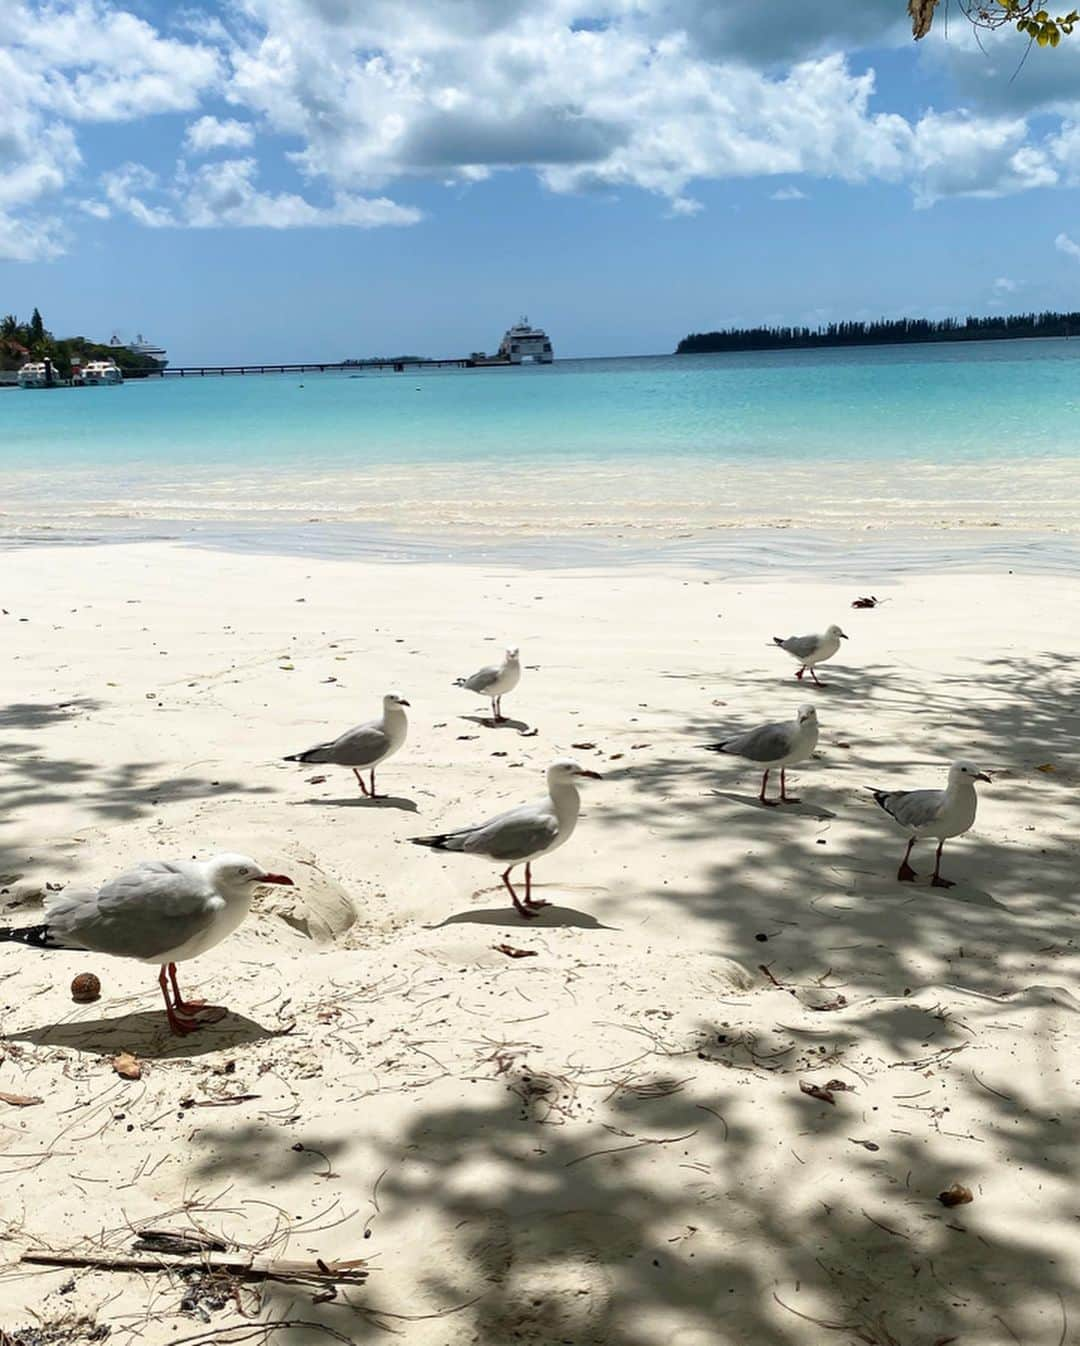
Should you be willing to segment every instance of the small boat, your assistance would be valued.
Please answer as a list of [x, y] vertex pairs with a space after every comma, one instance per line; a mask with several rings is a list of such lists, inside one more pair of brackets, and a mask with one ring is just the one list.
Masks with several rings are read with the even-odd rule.
[[18, 372], [18, 387], [31, 389], [55, 387], [61, 386], [61, 380], [51, 360], [47, 357], [42, 360], [29, 362], [23, 365]]
[[89, 361], [86, 365], [73, 367], [73, 383], [77, 386], [115, 385], [123, 382], [122, 371], [112, 358]]

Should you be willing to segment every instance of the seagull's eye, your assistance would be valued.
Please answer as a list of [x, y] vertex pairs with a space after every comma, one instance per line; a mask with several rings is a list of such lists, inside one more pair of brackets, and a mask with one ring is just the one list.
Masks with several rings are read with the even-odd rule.
[[247, 867], [240, 867], [238, 871], [240, 876], [246, 876], [250, 873]]

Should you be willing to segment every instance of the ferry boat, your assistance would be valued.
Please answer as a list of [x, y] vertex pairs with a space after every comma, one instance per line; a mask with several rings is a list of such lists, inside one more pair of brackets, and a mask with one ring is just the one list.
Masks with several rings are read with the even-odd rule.
[[134, 354], [149, 357], [163, 370], [169, 364], [166, 349], [146, 340], [140, 332], [133, 342], [122, 342], [118, 336], [114, 334], [110, 344], [114, 346], [124, 347]]
[[55, 367], [49, 357], [39, 361], [32, 361], [25, 364], [19, 369], [17, 382], [20, 388], [44, 388], [60, 386], [61, 381]]
[[498, 358], [511, 364], [520, 364], [527, 361], [537, 363], [552, 363], [554, 358], [552, 344], [547, 334], [541, 329], [530, 326], [527, 317], [523, 317], [520, 322], [510, 327], [504, 335], [498, 351]]
[[122, 371], [112, 358], [89, 361], [86, 365], [73, 366], [73, 383], [77, 386], [113, 385], [122, 383], [123, 379]]

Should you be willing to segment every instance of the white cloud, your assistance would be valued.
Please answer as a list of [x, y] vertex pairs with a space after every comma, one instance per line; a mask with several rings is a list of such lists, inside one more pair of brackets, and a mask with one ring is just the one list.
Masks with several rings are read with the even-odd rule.
[[51, 217], [14, 216], [0, 209], [0, 260], [27, 262], [51, 260], [63, 254], [67, 244], [67, 233], [60, 221]]
[[961, 110], [941, 114], [931, 111], [921, 118], [913, 130], [914, 183], [917, 204], [925, 207], [944, 197], [961, 196], [991, 198], [1056, 184], [1060, 177], [1047, 150], [1027, 143], [1028, 127], [1022, 118], [979, 119]]
[[158, 113], [185, 111], [196, 107], [201, 96], [219, 81], [223, 69], [220, 53], [207, 45], [162, 37], [151, 24], [103, 0], [54, 0], [50, 3], [7, 0], [0, 42], [23, 73], [31, 103], [73, 121], [119, 121]]
[[1001, 276], [995, 279], [992, 287], [995, 292], [1000, 293], [1014, 293], [1020, 288], [1018, 282], [1008, 277]]
[[143, 197], [158, 188], [157, 176], [143, 165], [128, 163], [103, 175], [102, 185], [108, 205], [118, 212], [126, 213], [144, 226], [154, 228], [171, 226], [174, 222], [171, 212], [164, 207], [147, 204]]
[[108, 204], [102, 201], [90, 199], [84, 199], [77, 202], [78, 208], [87, 215], [95, 219], [103, 220], [111, 218], [113, 212]]
[[252, 124], [232, 119], [220, 119], [206, 114], [187, 126], [184, 142], [185, 149], [191, 154], [203, 154], [220, 148], [243, 149], [252, 145], [256, 136]]
[[416, 224], [422, 217], [421, 212], [384, 198], [373, 198], [337, 193], [330, 204], [321, 207], [296, 194], [263, 192], [255, 185], [259, 167], [252, 157], [206, 163], [193, 172], [180, 165], [174, 180], [164, 185], [145, 165], [130, 163], [103, 175], [104, 209], [127, 214], [138, 223], [150, 228], [179, 227], [197, 228], [244, 227], [281, 229], [341, 226], [368, 228]]
[[1077, 243], [1069, 236], [1063, 232], [1058, 234], [1055, 240], [1055, 246], [1057, 250], [1074, 259], [1080, 262], [1080, 244]]
[[[0, 78], [5, 110], [0, 135], [0, 209], [60, 247], [60, 234], [41, 223], [68, 209], [126, 215], [149, 227], [371, 227], [415, 222], [420, 213], [388, 198], [387, 185], [421, 177], [442, 183], [475, 183], [505, 169], [529, 169], [553, 192], [640, 190], [663, 198], [670, 217], [697, 213], [696, 182], [755, 177], [801, 179], [772, 192], [777, 201], [802, 200], [807, 179], [908, 184], [919, 207], [953, 196], [991, 197], [1080, 181], [1080, 113], [1035, 138], [1017, 100], [1012, 115], [930, 110], [915, 121], [883, 108], [872, 69], [856, 67], [845, 52], [908, 42], [897, 0], [862, 0], [854, 6], [791, 6], [790, 0], [760, 0], [752, 7], [703, 0], [412, 0], [230, 0], [150, 22], [137, 0], [0, 0]], [[102, 180], [103, 198], [88, 199], [75, 131], [88, 123], [136, 121], [162, 113], [188, 114], [183, 151], [192, 157], [226, 150], [230, 157], [191, 170], [171, 164], [113, 166]], [[265, 163], [238, 154], [255, 146], [255, 126], [294, 143], [288, 159], [307, 182], [301, 193], [265, 191], [257, 184]], [[237, 114], [226, 119], [207, 112], [224, 100]], [[944, 60], [936, 29], [928, 60]], [[965, 31], [955, 37], [963, 60], [970, 46]]]
[[701, 202], [689, 197], [677, 196], [670, 201], [669, 217], [691, 217], [701, 212], [704, 208]]

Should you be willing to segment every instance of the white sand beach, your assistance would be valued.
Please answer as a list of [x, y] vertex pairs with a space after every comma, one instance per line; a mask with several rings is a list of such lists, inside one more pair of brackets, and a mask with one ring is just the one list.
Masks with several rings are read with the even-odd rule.
[[[1080, 1320], [1076, 1145], [1080, 978], [1075, 926], [1078, 580], [1025, 573], [925, 573], [873, 585], [879, 607], [852, 611], [860, 580], [783, 573], [735, 581], [699, 569], [499, 567], [256, 556], [148, 544], [24, 550], [3, 555], [3, 695], [0, 699], [0, 915], [7, 926], [39, 922], [44, 885], [98, 884], [137, 860], [246, 851], [297, 885], [265, 890], [240, 932], [180, 972], [185, 986], [233, 1012], [194, 1037], [171, 1037], [151, 967], [97, 956], [0, 945], [0, 1329], [60, 1325], [78, 1342], [105, 1325], [118, 1346], [260, 1342], [271, 1319], [286, 1345], [397, 1340], [408, 1346], [813, 1346], [1070, 1342]], [[530, 924], [511, 911], [493, 864], [412, 847], [407, 838], [474, 821], [541, 793], [546, 764], [565, 754], [594, 770], [576, 835], [534, 871], [548, 908]], [[294, 1260], [369, 1258], [370, 1279], [326, 1299], [323, 1286], [182, 1279], [175, 1271], [40, 1267], [19, 1262], [28, 1249], [125, 1256], [143, 1225], [210, 1232], [243, 1250]], [[905, 841], [864, 787], [940, 786], [955, 756], [991, 772], [972, 832], [944, 847], [949, 891], [895, 881]], [[697, 749], [713, 733], [786, 717], [810, 699], [822, 723], [817, 757], [790, 773], [802, 804], [762, 810], [755, 770]], [[372, 715], [389, 688], [411, 701], [409, 741], [378, 773], [389, 799], [368, 804], [348, 771], [279, 760]], [[836, 623], [851, 636], [813, 689], [769, 639]], [[486, 701], [451, 684], [516, 643], [525, 672], [493, 729]], [[84, 970], [101, 977], [101, 1000], [75, 1006], [69, 983]], [[111, 1064], [120, 1051], [139, 1058], [141, 1079], [121, 1079]], [[956, 1183], [974, 1199], [949, 1209], [937, 1197]], [[912, 860], [928, 876], [933, 846], [921, 841]]]

